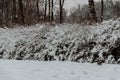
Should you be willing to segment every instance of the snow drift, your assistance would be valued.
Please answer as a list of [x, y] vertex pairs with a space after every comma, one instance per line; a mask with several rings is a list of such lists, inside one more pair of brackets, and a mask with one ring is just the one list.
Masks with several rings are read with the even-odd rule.
[[65, 61], [69, 61], [86, 62], [95, 63], [93, 62], [98, 62], [98, 64], [105, 63], [119, 63], [120, 51], [120, 19], [118, 19], [114, 20], [104, 21], [104, 22], [100, 24], [96, 24], [91, 26], [87, 26], [75, 24], [67, 24], [59, 25], [55, 24], [47, 25], [48, 24], [42, 25], [36, 24], [36, 25], [28, 27], [21, 27], [17, 28], [7, 29], [0, 28], [0, 58], [3, 59], [7, 59], [26, 60], [33, 60], [50, 61], [54, 60]]

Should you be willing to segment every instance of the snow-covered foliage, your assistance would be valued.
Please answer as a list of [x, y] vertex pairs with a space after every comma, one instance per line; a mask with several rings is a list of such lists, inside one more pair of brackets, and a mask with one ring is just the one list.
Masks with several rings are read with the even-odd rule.
[[119, 53], [120, 41], [120, 19], [117, 19], [115, 20], [104, 21], [103, 23], [90, 26], [89, 25], [87, 26], [75, 24], [67, 24], [59, 25], [55, 24], [47, 25], [49, 24], [41, 25], [37, 24], [33, 26], [29, 27], [21, 27], [17, 28], [7, 29], [0, 28], [0, 58], [4, 59], [8, 59], [27, 60], [35, 60], [50, 61], [54, 60], [67, 61], [87, 62], [92, 62], [90, 63], [97, 62], [100, 64], [104, 62], [109, 63], [119, 63], [120, 51]]

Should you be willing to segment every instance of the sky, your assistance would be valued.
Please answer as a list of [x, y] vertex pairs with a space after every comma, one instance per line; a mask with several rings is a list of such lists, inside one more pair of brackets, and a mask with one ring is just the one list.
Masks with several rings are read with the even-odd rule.
[[[88, 0], [65, 0], [65, 5], [64, 6], [65, 8], [69, 8], [77, 6], [77, 4], [84, 5], [84, 4], [88, 4]], [[94, 1], [98, 1], [100, 0], [96, 0]]]
[[[88, 4], [88, 0], [65, 0], [65, 3], [64, 8], [68, 9], [74, 7], [78, 5], [76, 4], [85, 5], [83, 4]], [[114, 1], [120, 1], [120, 0], [111, 0]], [[102, 1], [100, 0], [93, 0], [96, 1]], [[106, 0], [104, 0], [104, 1], [105, 1]]]
[[[77, 7], [79, 3], [81, 5], [88, 4], [88, 0], [65, 0], [65, 4], [64, 7], [68, 12], [68, 16], [71, 10], [72, 9]], [[100, 0], [96, 0], [94, 1], [98, 1]]]
[[[71, 10], [72, 9], [76, 8], [78, 5], [79, 3], [82, 7], [82, 5], [87, 4], [88, 4], [88, 0], [65, 0], [65, 3], [64, 8], [67, 10], [68, 14], [68, 16]], [[102, 1], [100, 0], [94, 0], [94, 1], [98, 2], [96, 1]], [[120, 1], [120, 0], [112, 0], [115, 1]], [[104, 0], [104, 1], [105, 1], [106, 0]]]

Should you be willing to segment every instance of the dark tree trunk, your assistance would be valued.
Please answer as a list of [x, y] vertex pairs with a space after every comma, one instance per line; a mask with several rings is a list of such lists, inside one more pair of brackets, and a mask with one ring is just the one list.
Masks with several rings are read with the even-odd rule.
[[53, 10], [54, 5], [53, 0], [51, 0], [51, 21], [55, 20], [54, 19], [54, 15]]
[[37, 16], [38, 14], [37, 18], [38, 17], [37, 21], [39, 22], [40, 18], [39, 6], [39, 0], [36, 1], [37, 11]]
[[0, 27], [2, 24], [2, 2], [0, 0]]
[[4, 21], [4, 14], [3, 16], [4, 12], [4, 0], [2, 0], [2, 1], [1, 5], [2, 3], [1, 10], [1, 25], [3, 25]]
[[3, 1], [5, 0], [0, 0], [0, 25], [2, 25], [3, 15], [2, 17], [3, 13]]
[[104, 9], [104, 2], [105, 1], [101, 0], [101, 23], [103, 21]]
[[89, 4], [90, 16], [90, 20], [92, 23], [97, 22], [96, 12], [95, 9], [94, 0], [88, 0]]
[[49, 10], [48, 17], [50, 23], [51, 21], [51, 0], [48, 0], [49, 6]]
[[44, 21], [46, 21], [47, 9], [47, 0], [45, 0], [45, 6], [44, 17]]
[[24, 17], [25, 19], [23, 7], [23, 2], [22, 1], [24, 0], [18, 0], [20, 10], [21, 14], [21, 20], [22, 24], [25, 24], [25, 20]]
[[62, 23], [62, 9], [61, 4], [62, 6], [62, 1], [60, 0], [60, 5], [59, 3], [60, 7], [60, 23]]
[[63, 23], [63, 10], [64, 0], [60, 0], [59, 4], [60, 10], [60, 23]]
[[13, 0], [13, 9], [12, 16], [13, 14], [12, 18], [12, 22], [14, 23], [18, 22], [15, 20], [17, 19], [16, 8], [16, 0]]
[[7, 25], [8, 24], [9, 16], [9, 6], [10, 2], [7, 0], [5, 3], [6, 10], [5, 15], [6, 13], [5, 18], [5, 24]]

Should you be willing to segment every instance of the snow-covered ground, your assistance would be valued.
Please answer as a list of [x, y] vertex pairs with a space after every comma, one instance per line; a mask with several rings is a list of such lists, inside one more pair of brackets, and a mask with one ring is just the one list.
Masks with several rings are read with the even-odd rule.
[[104, 64], [101, 66], [99, 66], [95, 64], [85, 64], [69, 62], [47, 62], [31, 61], [22, 61], [0, 60], [0, 80], [120, 80], [120, 66], [118, 65], [112, 65]]

